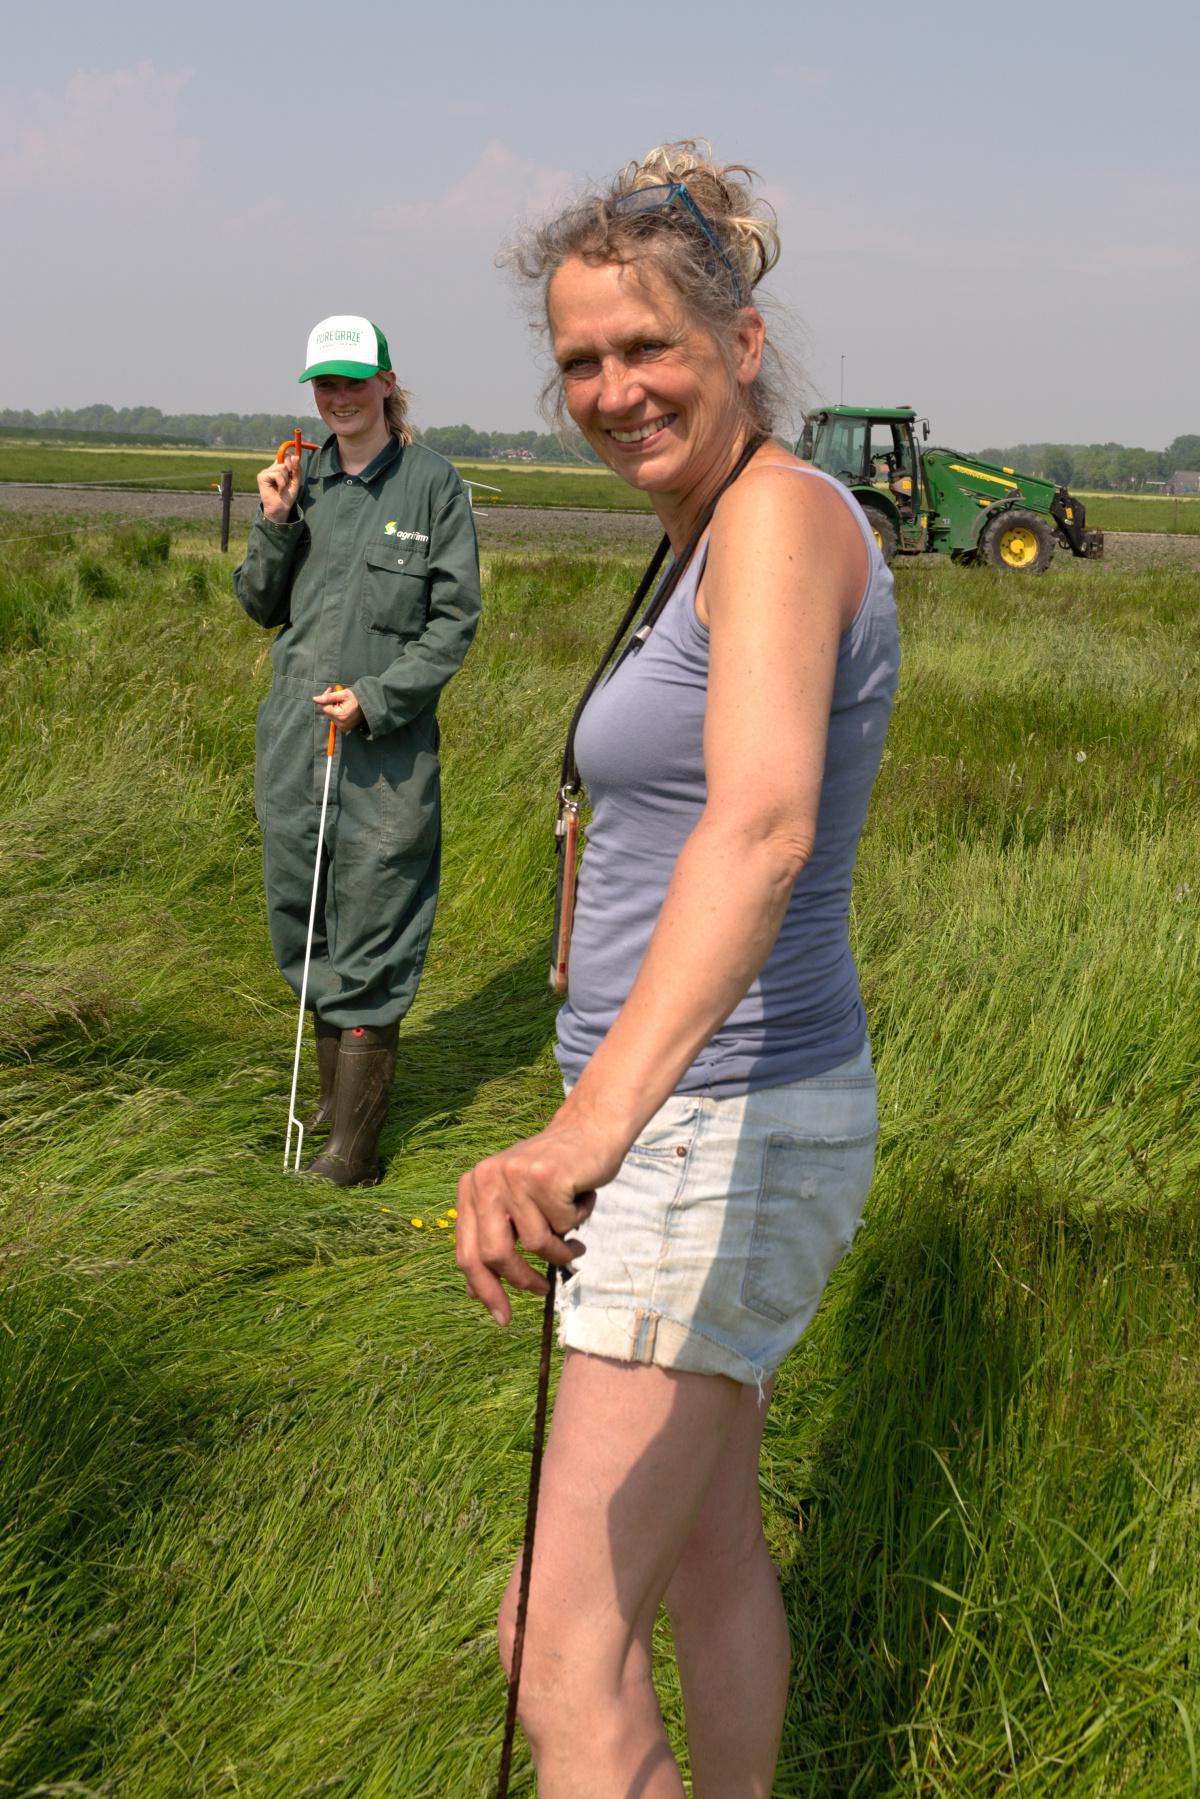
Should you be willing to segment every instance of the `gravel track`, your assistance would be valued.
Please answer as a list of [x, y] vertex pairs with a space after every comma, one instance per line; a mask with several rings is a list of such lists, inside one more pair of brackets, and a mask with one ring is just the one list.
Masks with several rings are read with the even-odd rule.
[[[508, 507], [478, 510], [477, 523], [481, 546], [486, 550], [523, 549], [600, 550], [609, 548], [633, 551], [656, 540], [659, 530], [652, 515], [587, 509]], [[211, 522], [215, 538], [219, 530], [219, 503], [216, 494], [74, 488], [0, 483], [0, 512], [18, 513], [35, 522], [38, 515], [58, 519], [92, 516]], [[1168, 565], [1200, 570], [1200, 534], [1108, 532], [1103, 561], [1092, 569], [1126, 572]], [[246, 531], [258, 507], [255, 496], [234, 494], [232, 512], [235, 539]], [[29, 535], [39, 534], [33, 521]], [[0, 528], [0, 540], [11, 534]]]

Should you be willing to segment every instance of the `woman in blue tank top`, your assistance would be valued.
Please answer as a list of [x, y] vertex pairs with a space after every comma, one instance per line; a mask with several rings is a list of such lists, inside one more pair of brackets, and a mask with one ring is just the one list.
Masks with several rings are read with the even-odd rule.
[[[653, 628], [599, 683], [581, 718], [575, 747], [592, 806], [557, 1050], [568, 1094], [543, 1132], [481, 1163], [459, 1183], [458, 1257], [470, 1290], [502, 1324], [511, 1314], [504, 1287], [546, 1291], [520, 1250], [573, 1270], [560, 1299], [560, 1339], [567, 1348], [543, 1473], [519, 1699], [543, 1799], [679, 1799], [683, 1789], [653, 1692], [650, 1637], [660, 1602], [670, 1613], [697, 1796], [770, 1795], [786, 1700], [789, 1650], [779, 1584], [763, 1537], [756, 1470], [773, 1375], [807, 1324], [862, 1215], [877, 1134], [875, 1085], [848, 931], [851, 872], [890, 712], [899, 661], [891, 580], [860, 510], [843, 488], [800, 463], [768, 435], [776, 402], [772, 351], [751, 291], [779, 254], [774, 226], [750, 195], [748, 173], [689, 143], [661, 148], [536, 232], [517, 265], [541, 286], [564, 409], [610, 467], [650, 498], [678, 559], [717, 494], [716, 511]], [[500, 1612], [501, 1652], [510, 1657], [519, 1568]]]

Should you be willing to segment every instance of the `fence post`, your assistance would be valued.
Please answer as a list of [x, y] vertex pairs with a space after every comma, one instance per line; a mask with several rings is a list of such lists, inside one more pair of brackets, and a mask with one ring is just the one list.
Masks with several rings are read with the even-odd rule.
[[221, 512], [221, 553], [227, 552], [229, 544], [233, 482], [233, 470], [227, 469], [222, 472], [220, 480]]

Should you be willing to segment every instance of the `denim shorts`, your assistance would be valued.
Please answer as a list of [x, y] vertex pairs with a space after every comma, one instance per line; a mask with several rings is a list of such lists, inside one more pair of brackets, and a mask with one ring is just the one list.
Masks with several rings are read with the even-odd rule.
[[820, 1076], [732, 1097], [673, 1095], [657, 1112], [629, 1151], [615, 1180], [599, 1191], [592, 1216], [574, 1233], [587, 1247], [559, 1290], [559, 1342], [567, 1347], [623, 1361], [726, 1376], [759, 1387], [777, 1368], [811, 1321], [830, 1275], [852, 1242], [870, 1185], [877, 1132], [876, 1085], [868, 1043], [856, 1057]]

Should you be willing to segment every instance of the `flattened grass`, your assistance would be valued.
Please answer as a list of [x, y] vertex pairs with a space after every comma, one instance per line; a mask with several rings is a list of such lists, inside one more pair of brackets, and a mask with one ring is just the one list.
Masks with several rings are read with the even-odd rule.
[[[383, 1187], [339, 1196], [280, 1170], [294, 1009], [266, 954], [250, 782], [254, 701], [267, 687], [266, 638], [235, 613], [222, 563], [201, 541], [97, 535], [25, 550], [0, 591], [0, 649], [13, 703], [0, 718], [6, 772], [0, 910], [0, 1557], [0, 1793], [478, 1795], [490, 1790], [503, 1705], [490, 1624], [518, 1540], [532, 1416], [536, 1306], [499, 1334], [461, 1296], [449, 1245], [454, 1177], [469, 1161], [539, 1123], [555, 1101], [545, 969], [552, 801], [562, 731], [578, 687], [636, 571], [621, 559], [533, 552], [488, 557], [485, 630], [444, 704], [447, 830], [444, 896], [424, 988], [406, 1028]], [[796, 1647], [779, 1795], [1176, 1795], [1196, 1790], [1199, 1297], [1197, 718], [1200, 577], [1178, 572], [1131, 578], [1059, 565], [1037, 585], [925, 565], [898, 571], [905, 661], [901, 699], [862, 858], [853, 919], [875, 1039], [884, 1121], [878, 1185], [860, 1241], [782, 1380], [768, 1426], [763, 1493]], [[663, 1705], [681, 1741], [679, 1696], [666, 1676]]]

